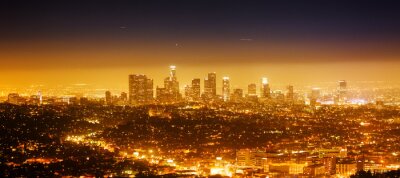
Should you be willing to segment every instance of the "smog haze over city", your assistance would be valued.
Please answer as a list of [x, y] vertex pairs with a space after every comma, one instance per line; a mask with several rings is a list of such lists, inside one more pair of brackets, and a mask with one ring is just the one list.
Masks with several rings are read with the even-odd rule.
[[177, 0], [163, 1], [143, 0], [21, 1], [3, 0], [0, 6], [0, 177], [238, 177], [399, 177], [400, 171], [400, 2], [379, 0], [351, 1], [274, 1]]

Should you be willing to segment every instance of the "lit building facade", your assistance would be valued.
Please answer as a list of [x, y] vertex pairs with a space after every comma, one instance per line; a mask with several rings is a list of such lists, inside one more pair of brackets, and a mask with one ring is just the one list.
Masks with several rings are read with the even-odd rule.
[[271, 96], [271, 91], [268, 80], [267, 78], [263, 77], [261, 80], [261, 97], [264, 98], [270, 98]]
[[236, 102], [242, 102], [243, 100], [243, 89], [237, 88], [233, 90], [233, 93], [231, 97], [231, 101]]
[[112, 105], [112, 96], [110, 91], [106, 91], [105, 94], [105, 103], [108, 105]]
[[292, 85], [288, 85], [290, 86], [287, 86], [287, 96], [286, 97], [287, 101], [292, 102], [294, 101], [294, 87]]
[[129, 103], [132, 104], [145, 104], [149, 103], [153, 101], [153, 81], [152, 79], [148, 79], [146, 75], [138, 74], [134, 74], [136, 75], [129, 75]]
[[180, 100], [181, 99], [181, 95], [179, 89], [179, 83], [177, 79], [176, 70], [176, 66], [170, 66], [170, 75], [164, 79], [164, 88], [157, 87], [156, 91], [157, 99], [158, 100], [161, 102], [176, 102]]
[[339, 102], [343, 104], [344, 103], [346, 102], [347, 98], [347, 82], [345, 80], [342, 80], [338, 81], [338, 92]]
[[204, 94], [206, 98], [214, 98], [216, 95], [216, 73], [214, 72], [212, 73], [208, 73], [207, 79], [206, 77], [204, 80]]
[[230, 97], [230, 78], [228, 77], [223, 77], [222, 88], [222, 93], [223, 101], [229, 101]]
[[191, 89], [191, 97], [193, 101], [198, 101], [200, 98], [201, 91], [200, 84], [200, 80], [201, 82], [200, 78], [196, 78], [192, 80]]
[[256, 91], [257, 93], [257, 89], [256, 84], [252, 83], [253, 84], [249, 84], [248, 87], [248, 95], [251, 96], [256, 96], [257, 95]]

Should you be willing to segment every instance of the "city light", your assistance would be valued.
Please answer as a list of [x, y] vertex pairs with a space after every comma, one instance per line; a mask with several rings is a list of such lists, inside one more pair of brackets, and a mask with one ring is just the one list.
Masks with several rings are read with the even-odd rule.
[[351, 178], [400, 177], [400, 15], [399, 4], [384, 0], [373, 2], [334, 1], [330, 2], [272, 1], [135, 1], [61, 1], [48, 2], [32, 1], [7, 1], [1, 3], [0, 54], [0, 177], [83, 177], [192, 178], [257, 178], [308, 177]]

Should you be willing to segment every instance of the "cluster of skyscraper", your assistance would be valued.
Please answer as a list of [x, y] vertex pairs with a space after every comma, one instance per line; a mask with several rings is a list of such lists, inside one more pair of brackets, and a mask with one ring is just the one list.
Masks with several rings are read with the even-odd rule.
[[[296, 99], [292, 84], [287, 87], [286, 96], [279, 90], [272, 92], [267, 78], [261, 78], [261, 85], [259, 93], [257, 94], [257, 83], [252, 83], [248, 85], [247, 93], [245, 96], [243, 89], [239, 88], [231, 89], [230, 82], [230, 78], [226, 76], [222, 77], [222, 91], [221, 95], [217, 95], [217, 76], [215, 72], [209, 73], [204, 80], [204, 89], [202, 94], [201, 91], [201, 78], [194, 78], [189, 85], [184, 86], [184, 97], [182, 97], [176, 73], [176, 66], [170, 66], [170, 75], [164, 79], [164, 86], [162, 87], [156, 86], [156, 96], [154, 99], [153, 86], [153, 80], [142, 74], [129, 75], [129, 104], [146, 104], [154, 102], [167, 103], [179, 102], [183, 100], [190, 101], [221, 101], [225, 102], [230, 101], [234, 102], [251, 101], [258, 101], [261, 99], [267, 99], [271, 98], [280, 101], [285, 101], [292, 102]], [[339, 104], [345, 104], [347, 101], [347, 82], [341, 79], [338, 83], [338, 88], [332, 103]], [[321, 93], [319, 88], [313, 88], [309, 97], [309, 104], [314, 105], [318, 103], [326, 103], [325, 101], [321, 101]]]
[[146, 75], [138, 74], [134, 75], [129, 75], [129, 103], [133, 104], [148, 103], [153, 101], [153, 81], [152, 79], [148, 79]]
[[[243, 96], [243, 89], [234, 89], [231, 95], [230, 78], [228, 77], [222, 77], [222, 96], [217, 96], [217, 76], [215, 72], [209, 73], [204, 80], [204, 89], [202, 94], [200, 86], [201, 80], [199, 77], [192, 80], [191, 85], [186, 85], [184, 88], [185, 99], [180, 92], [176, 72], [176, 66], [170, 66], [170, 75], [164, 79], [164, 86], [162, 87], [156, 86], [156, 97], [153, 99], [153, 80], [148, 78], [146, 75], [140, 74], [129, 75], [129, 104], [143, 104], [150, 103], [155, 101], [163, 103], [168, 103], [180, 101], [184, 99], [188, 101], [198, 101], [202, 100], [209, 101], [219, 100], [226, 101], [239, 101]], [[271, 92], [267, 78], [262, 78], [261, 85], [260, 97], [267, 98], [271, 97]], [[257, 89], [256, 84], [250, 84], [248, 87], [248, 93], [247, 97], [253, 97], [257, 99], [258, 96], [256, 91]]]

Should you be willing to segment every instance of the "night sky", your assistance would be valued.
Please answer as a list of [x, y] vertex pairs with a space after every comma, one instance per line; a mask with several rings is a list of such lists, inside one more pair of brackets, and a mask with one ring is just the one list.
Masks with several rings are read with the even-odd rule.
[[168, 65], [178, 65], [178, 74], [183, 84], [195, 77], [204, 78], [207, 72], [216, 71], [219, 76], [226, 75], [231, 76], [233, 84], [241, 86], [258, 81], [260, 77], [267, 76], [271, 82], [282, 83], [292, 83], [349, 80], [378, 80], [399, 82], [400, 69], [400, 4], [395, 1], [258, 1], [251, 2], [241, 1], [117, 1], [0, 1], [0, 76], [0, 86], [24, 86], [33, 84], [56, 85], [60, 84], [89, 83], [107, 87], [124, 88], [127, 84], [127, 75], [131, 73], [144, 73], [155, 79], [157, 85], [168, 73]]

